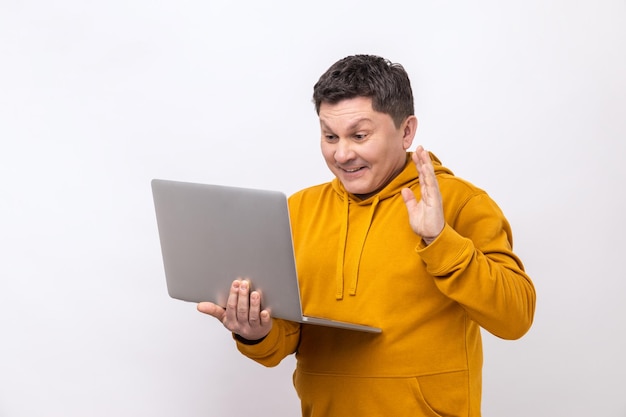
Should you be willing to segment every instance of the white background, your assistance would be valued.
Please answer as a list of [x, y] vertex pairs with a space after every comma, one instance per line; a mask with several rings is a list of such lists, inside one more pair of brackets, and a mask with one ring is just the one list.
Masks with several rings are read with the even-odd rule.
[[195, 311], [195, 305], [170, 299], [166, 293], [149, 182], [154, 177], [278, 189], [289, 193], [331, 178], [319, 154], [317, 121], [311, 101], [312, 85], [335, 60], [354, 53], [379, 54], [404, 65], [412, 78], [420, 127], [415, 143], [427, 147], [458, 175], [487, 190], [502, 207], [513, 226], [516, 249], [537, 287], [538, 303], [534, 326], [524, 338], [510, 343], [485, 334], [484, 415], [488, 417], [567, 416], [626, 416], [626, 324], [624, 164], [626, 125], [626, 4], [624, 0], [574, 1], [335, 1], [295, 2], [283, 0], [226, 2], [189, 0], [31, 1], [1, 0], [0, 15], [0, 416], [296, 416], [300, 410], [291, 382], [293, 358], [270, 370], [242, 357], [218, 322]]

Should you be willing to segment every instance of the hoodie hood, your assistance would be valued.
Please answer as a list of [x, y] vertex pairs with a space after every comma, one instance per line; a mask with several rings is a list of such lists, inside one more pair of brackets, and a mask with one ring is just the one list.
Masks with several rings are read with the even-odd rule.
[[[333, 189], [342, 203], [342, 218], [339, 239], [339, 250], [336, 267], [336, 299], [341, 300], [344, 296], [344, 283], [347, 279], [349, 283], [348, 294], [352, 296], [356, 295], [359, 273], [358, 268], [346, 276], [345, 265], [345, 260], [348, 235], [349, 221], [351, 206], [356, 206], [360, 209], [369, 207], [369, 218], [366, 227], [359, 231], [359, 235], [354, 234], [352, 238], [357, 240], [353, 242], [357, 247], [358, 260], [357, 265], [361, 265], [361, 257], [373, 219], [380, 202], [399, 195], [403, 188], [414, 188], [419, 182], [419, 174], [411, 157], [412, 153], [407, 152], [405, 164], [403, 170], [382, 189], [371, 197], [363, 200], [346, 191], [342, 183], [336, 178], [331, 183]], [[431, 160], [436, 174], [444, 173], [453, 174], [450, 170], [442, 166], [440, 161], [434, 154], [430, 153]]]

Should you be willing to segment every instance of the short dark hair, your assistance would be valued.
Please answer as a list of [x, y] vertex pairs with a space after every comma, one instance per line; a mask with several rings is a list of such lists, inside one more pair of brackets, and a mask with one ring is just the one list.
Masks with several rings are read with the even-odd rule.
[[320, 78], [314, 86], [313, 99], [318, 114], [322, 103], [335, 104], [343, 100], [358, 97], [370, 97], [372, 101], [372, 106], [375, 111], [389, 114], [398, 128], [408, 116], [414, 115], [414, 102], [412, 90], [408, 75], [402, 65], [374, 55], [354, 55], [343, 58], [332, 65]]

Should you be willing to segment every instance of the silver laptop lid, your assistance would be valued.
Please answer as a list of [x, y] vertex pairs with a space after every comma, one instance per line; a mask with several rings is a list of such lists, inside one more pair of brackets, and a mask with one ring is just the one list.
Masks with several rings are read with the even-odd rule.
[[151, 182], [168, 292], [171, 297], [190, 302], [211, 301], [224, 307], [232, 281], [237, 278], [248, 278], [253, 288], [263, 293], [263, 308], [269, 308], [273, 317], [301, 321], [302, 315], [286, 196], [282, 192], [216, 185], [192, 183], [155, 179]]

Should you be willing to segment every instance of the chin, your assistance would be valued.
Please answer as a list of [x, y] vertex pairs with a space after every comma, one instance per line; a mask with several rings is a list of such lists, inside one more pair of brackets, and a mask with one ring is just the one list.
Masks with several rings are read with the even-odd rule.
[[367, 189], [360, 187], [346, 187], [344, 183], [344, 187], [348, 193], [355, 195], [363, 196], [366, 195], [371, 195], [375, 193], [376, 192], [375, 190]]

